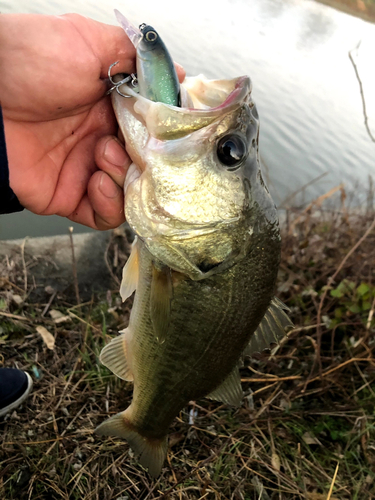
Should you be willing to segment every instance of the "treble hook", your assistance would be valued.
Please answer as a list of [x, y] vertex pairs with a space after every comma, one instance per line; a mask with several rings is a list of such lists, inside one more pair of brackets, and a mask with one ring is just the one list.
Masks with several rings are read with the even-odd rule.
[[114, 66], [118, 64], [119, 61], [115, 62], [116, 63], [111, 64], [108, 70], [108, 77], [110, 81], [113, 86], [106, 92], [106, 96], [107, 95], [111, 94], [114, 89], [116, 89], [117, 93], [123, 97], [127, 98], [132, 97], [132, 96], [124, 94], [119, 90], [119, 87], [128, 82], [131, 81], [132, 85], [135, 86], [135, 82], [137, 81], [136, 76], [133, 74], [129, 75], [123, 79], [118, 82], [116, 82], [112, 79], [111, 74], [111, 70]]

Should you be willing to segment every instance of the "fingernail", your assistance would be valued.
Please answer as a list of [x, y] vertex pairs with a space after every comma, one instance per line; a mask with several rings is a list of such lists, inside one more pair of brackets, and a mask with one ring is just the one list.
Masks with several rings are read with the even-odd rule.
[[115, 183], [107, 174], [103, 172], [100, 181], [99, 185], [99, 189], [104, 196], [111, 199], [116, 198], [118, 195], [120, 190], [119, 188]]
[[114, 139], [110, 139], [106, 144], [103, 155], [106, 160], [111, 163], [117, 166], [123, 166], [127, 160], [127, 154], [122, 146]]

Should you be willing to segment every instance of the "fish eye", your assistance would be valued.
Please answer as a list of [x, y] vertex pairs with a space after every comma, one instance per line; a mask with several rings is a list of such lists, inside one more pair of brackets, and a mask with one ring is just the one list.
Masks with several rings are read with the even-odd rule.
[[241, 136], [233, 134], [229, 134], [221, 138], [218, 143], [217, 148], [217, 156], [221, 163], [231, 169], [235, 169], [235, 167], [238, 167], [247, 154], [247, 146], [244, 140]]
[[154, 42], [157, 38], [158, 36], [156, 32], [154, 31], [148, 31], [145, 36], [147, 41], [152, 42]]

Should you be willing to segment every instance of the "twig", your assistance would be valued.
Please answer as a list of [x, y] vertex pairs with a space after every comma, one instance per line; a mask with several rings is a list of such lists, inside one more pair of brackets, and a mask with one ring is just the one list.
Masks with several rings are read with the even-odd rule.
[[306, 188], [320, 180], [328, 174], [328, 171], [327, 171], [314, 178], [308, 182], [303, 185], [292, 193], [285, 199], [281, 203], [278, 208], [287, 208], [289, 201], [293, 199], [296, 195], [306, 189]]
[[369, 174], [368, 177], [369, 186], [367, 192], [367, 212], [370, 214], [374, 212], [374, 207], [375, 209], [374, 202], [374, 194], [375, 188], [373, 178], [371, 174]]
[[9, 313], [1, 311], [0, 312], [0, 316], [4, 316], [9, 318], [18, 320], [23, 321], [29, 322], [30, 320], [27, 318], [22, 316]]
[[289, 376], [283, 377], [271, 376], [268, 378], [241, 378], [241, 382], [255, 382], [259, 383], [276, 382], [294, 380], [298, 380], [302, 379], [302, 375], [297, 375], [293, 376]]
[[23, 241], [21, 245], [21, 255], [23, 267], [24, 275], [24, 290], [26, 296], [27, 294], [27, 270], [26, 266], [24, 253], [25, 249], [25, 245], [27, 240], [27, 236]]
[[290, 333], [294, 333], [293, 334], [297, 332], [306, 331], [313, 329], [315, 329], [319, 326], [325, 326], [325, 323], [323, 322], [319, 324], [308, 325], [310, 326], [308, 326], [298, 327], [293, 329]]
[[[85, 469], [94, 459], [98, 457], [99, 453], [99, 450], [98, 452], [94, 452], [94, 453], [87, 461], [78, 471], [69, 481], [67, 484], [68, 485], [75, 480], [77, 476], [81, 476], [85, 470]], [[72, 491], [77, 485], [78, 480], [79, 482], [80, 477], [79, 477], [74, 486], [73, 484]]]
[[307, 385], [311, 383], [322, 379], [325, 377], [349, 364], [359, 362], [365, 362], [375, 363], [374, 359], [370, 358], [352, 358], [347, 360], [339, 365], [326, 371], [319, 375], [311, 379], [310, 378], [305, 382], [304, 389], [301, 391], [304, 392], [305, 390]]
[[339, 467], [339, 463], [338, 461], [335, 471], [331, 484], [329, 492], [327, 498], [327, 500], [330, 500], [334, 485], [338, 471]]
[[102, 333], [102, 329], [95, 326], [82, 318], [75, 314], [69, 309], [68, 310], [68, 315], [73, 318], [77, 319], [79, 321], [83, 324], [89, 327], [98, 332]]
[[345, 186], [341, 183], [340, 185], [336, 186], [331, 189], [326, 193], [320, 196], [311, 202], [304, 210], [301, 215], [300, 215], [290, 224], [289, 233], [290, 234], [292, 234], [294, 228], [299, 222], [303, 216], [309, 213], [314, 206], [320, 207], [324, 200], [330, 197], [338, 191], [340, 190], [343, 191], [344, 187]]
[[[359, 84], [362, 103], [363, 112], [364, 118], [364, 123], [369, 136], [373, 142], [375, 142], [375, 138], [372, 134], [368, 124], [368, 117], [367, 115], [365, 99], [363, 89], [362, 82], [359, 75], [358, 70], [351, 53], [352, 53], [354, 49], [352, 49], [348, 54], [350, 60], [352, 64]], [[357, 50], [359, 47], [360, 43], [359, 43], [356, 48]]]
[[[7, 445], [16, 445], [14, 444], [26, 446], [31, 445], [38, 445], [52, 442], [55, 443], [56, 441], [60, 441], [64, 439], [64, 437], [57, 437], [55, 438], [46, 440], [36, 441], [25, 441], [23, 442], [18, 440], [5, 442], [2, 444]], [[75, 433], [71, 436], [75, 437]]]
[[114, 281], [118, 286], [120, 285], [120, 281], [119, 279], [114, 273], [110, 264], [108, 257], [109, 250], [112, 243], [113, 237], [113, 231], [111, 235], [110, 241], [109, 241], [104, 254], [104, 260], [106, 264], [108, 270], [111, 276]]
[[41, 316], [44, 317], [51, 305], [53, 301], [57, 294], [57, 291], [54, 291], [51, 296], [42, 313]]
[[71, 246], [72, 258], [72, 266], [74, 282], [75, 291], [77, 304], [78, 306], [81, 302], [79, 292], [78, 282], [77, 269], [75, 255], [73, 239], [73, 227], [69, 227], [69, 233]]
[[24, 292], [24, 290], [15, 284], [13, 283], [7, 278], [2, 277], [1, 279], [0, 277], [0, 286], [7, 285], [14, 288], [22, 293]]
[[375, 297], [374, 297], [368, 317], [366, 325], [366, 329], [369, 330], [371, 325], [372, 319], [374, 314], [375, 306]]

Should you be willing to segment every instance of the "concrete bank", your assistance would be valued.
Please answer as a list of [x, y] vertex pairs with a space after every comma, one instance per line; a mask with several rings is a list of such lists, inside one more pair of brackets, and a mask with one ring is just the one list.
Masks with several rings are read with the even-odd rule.
[[[69, 235], [60, 235], [56, 236], [0, 241], [0, 260], [2, 268], [0, 276], [5, 276], [16, 268], [27, 272], [28, 283], [35, 282], [36, 288], [43, 289], [48, 285], [59, 291], [67, 291], [70, 287], [74, 290], [74, 280], [71, 239]], [[105, 290], [114, 285], [104, 257], [111, 238], [111, 231], [104, 232], [86, 233], [73, 235], [73, 241], [79, 287], [82, 300], [90, 297], [92, 292]]]

